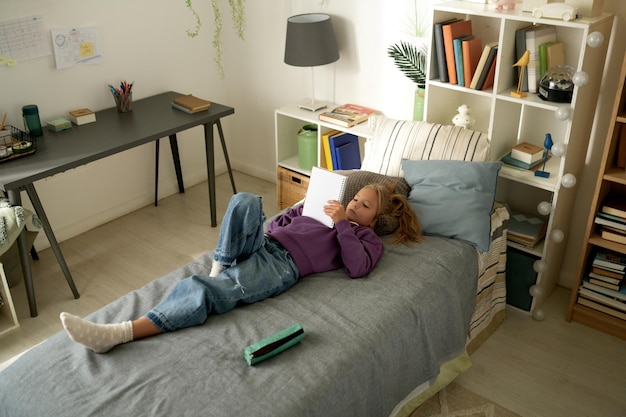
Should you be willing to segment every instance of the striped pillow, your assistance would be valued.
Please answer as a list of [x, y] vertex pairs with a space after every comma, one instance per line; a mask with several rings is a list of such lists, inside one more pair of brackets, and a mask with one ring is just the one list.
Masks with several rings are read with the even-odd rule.
[[387, 119], [379, 123], [373, 139], [365, 143], [365, 154], [361, 169], [386, 175], [399, 176], [403, 175], [401, 163], [402, 159], [417, 160], [449, 160], [472, 161], [488, 161], [490, 141], [486, 134], [450, 125], [435, 124], [427, 122], [418, 122]]

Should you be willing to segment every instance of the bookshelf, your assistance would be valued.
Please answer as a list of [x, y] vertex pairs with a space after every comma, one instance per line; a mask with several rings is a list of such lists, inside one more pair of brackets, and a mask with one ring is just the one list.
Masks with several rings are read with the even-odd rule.
[[578, 280], [572, 292], [567, 317], [567, 321], [574, 320], [626, 340], [626, 320], [605, 313], [581, 304], [578, 292], [580, 285], [587, 274], [595, 252], [599, 249], [607, 249], [626, 255], [626, 245], [606, 240], [601, 237], [601, 227], [595, 223], [596, 214], [601, 208], [604, 198], [609, 194], [621, 197], [622, 201], [626, 201], [626, 168], [615, 166], [621, 127], [626, 124], [626, 54], [623, 60], [618, 87], [611, 116], [611, 122], [605, 142], [602, 157], [591, 206], [588, 215], [577, 274]]
[[[472, 21], [473, 35], [482, 39], [483, 43], [498, 41], [498, 50], [493, 87], [486, 90], [477, 90], [440, 81], [434, 42], [427, 63], [428, 70], [426, 87], [425, 120], [435, 123], [450, 123], [458, 107], [463, 104], [469, 106], [476, 121], [472, 128], [478, 131], [487, 132], [491, 140], [491, 160], [498, 160], [520, 142], [529, 142], [542, 147], [546, 133], [550, 133], [554, 142], [565, 145], [566, 153], [561, 157], [551, 156], [544, 171], [550, 172], [549, 178], [536, 177], [533, 172], [518, 170], [503, 166], [498, 183], [497, 200], [505, 203], [515, 210], [548, 219], [547, 235], [543, 242], [533, 248], [509, 243], [511, 247], [521, 250], [540, 261], [530, 311], [533, 317], [540, 319], [544, 316], [541, 306], [557, 284], [566, 246], [572, 208], [576, 201], [576, 186], [564, 187], [561, 179], [567, 174], [580, 176], [584, 164], [613, 23], [612, 15], [607, 14], [565, 22], [561, 20], [532, 18], [531, 13], [523, 12], [520, 4], [513, 10], [495, 11], [491, 5], [459, 1], [435, 4], [433, 8], [433, 24], [454, 18]], [[542, 24], [555, 26], [557, 40], [563, 43], [566, 64], [589, 75], [589, 81], [585, 86], [574, 88], [571, 103], [546, 102], [536, 94], [528, 93], [528, 97], [518, 98], [511, 96], [518, 83], [517, 74], [513, 66], [517, 61], [515, 42], [516, 31], [531, 24]], [[587, 46], [587, 36], [593, 32], [600, 32], [605, 38], [600, 46], [594, 47]], [[538, 214], [537, 205], [544, 201], [551, 204], [551, 214], [543, 216]], [[569, 111], [569, 118], [560, 121], [556, 115], [564, 110]], [[559, 242], [558, 233], [550, 233], [556, 230], [563, 232], [565, 238]]]
[[[300, 168], [298, 161], [298, 134], [301, 128], [306, 125], [315, 125], [317, 129], [317, 167], [321, 164], [322, 149], [321, 136], [333, 130], [352, 133], [359, 137], [362, 159], [363, 155], [363, 143], [368, 139], [373, 137], [373, 131], [368, 127], [368, 123], [364, 122], [351, 128], [347, 128], [319, 120], [318, 115], [323, 112], [338, 106], [337, 104], [328, 104], [327, 108], [314, 112], [299, 108], [297, 104], [282, 106], [275, 111], [275, 145], [277, 166], [277, 192], [279, 210], [287, 207], [303, 198], [306, 192], [306, 185], [311, 174], [310, 170]], [[289, 196], [284, 195], [289, 192]]]

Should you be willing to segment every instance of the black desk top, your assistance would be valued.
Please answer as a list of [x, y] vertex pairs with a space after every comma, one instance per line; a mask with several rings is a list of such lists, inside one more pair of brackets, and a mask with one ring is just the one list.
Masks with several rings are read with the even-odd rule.
[[34, 154], [0, 164], [0, 185], [5, 191], [15, 189], [33, 182], [123, 151], [196, 126], [216, 121], [222, 117], [235, 113], [233, 108], [213, 102], [208, 110], [191, 115], [171, 107], [172, 99], [182, 94], [174, 92], [168, 92], [134, 101], [132, 112], [119, 113], [115, 107], [96, 112], [96, 122], [79, 126], [73, 125], [71, 129], [53, 133], [44, 128], [44, 135], [37, 138], [36, 145], [37, 149]]

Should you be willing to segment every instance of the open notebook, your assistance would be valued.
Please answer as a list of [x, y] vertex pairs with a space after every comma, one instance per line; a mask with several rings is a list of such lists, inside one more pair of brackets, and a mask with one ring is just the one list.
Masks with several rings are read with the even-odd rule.
[[316, 219], [331, 228], [335, 225], [332, 219], [324, 213], [323, 207], [330, 200], [334, 200], [341, 201], [344, 191], [347, 177], [334, 172], [317, 167], [313, 167], [305, 199], [302, 215]]

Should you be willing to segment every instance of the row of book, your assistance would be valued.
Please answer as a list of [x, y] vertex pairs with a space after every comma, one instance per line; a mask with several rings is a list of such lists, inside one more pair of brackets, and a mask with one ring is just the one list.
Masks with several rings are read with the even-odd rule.
[[[562, 42], [557, 41], [556, 27], [550, 25], [541, 24], [537, 25], [529, 25], [515, 31], [515, 47], [518, 61], [527, 50], [530, 52], [529, 62], [523, 75], [522, 90], [531, 93], [537, 93], [539, 82], [544, 73], [550, 68], [565, 64], [564, 47]], [[518, 78], [522, 67], [516, 67], [518, 72]]]
[[337, 131], [331, 131], [322, 135], [322, 146], [323, 154], [321, 158], [321, 167], [331, 171], [336, 170], [343, 170], [360, 169], [361, 165], [361, 157], [358, 136], [354, 134]]
[[599, 225], [602, 238], [608, 240], [624, 244], [626, 244], [626, 200], [615, 195], [608, 195], [603, 201], [600, 209], [596, 214], [594, 222]]
[[588, 275], [583, 281], [579, 289], [578, 303], [595, 309], [619, 318], [626, 320], [626, 287], [624, 284], [624, 279], [626, 271], [626, 257], [620, 254], [603, 250], [599, 250], [595, 255], [592, 264], [591, 270]]
[[492, 87], [495, 75], [495, 69], [497, 60], [498, 42], [494, 41], [483, 44], [482, 39], [472, 34], [472, 20], [451, 19], [446, 21], [434, 24], [433, 34], [440, 81], [480, 90], [485, 90]]
[[352, 127], [369, 119], [369, 117], [375, 113], [375, 110], [367, 107], [355, 104], [345, 104], [319, 114], [318, 118], [322, 121], [338, 125], [344, 127]]

